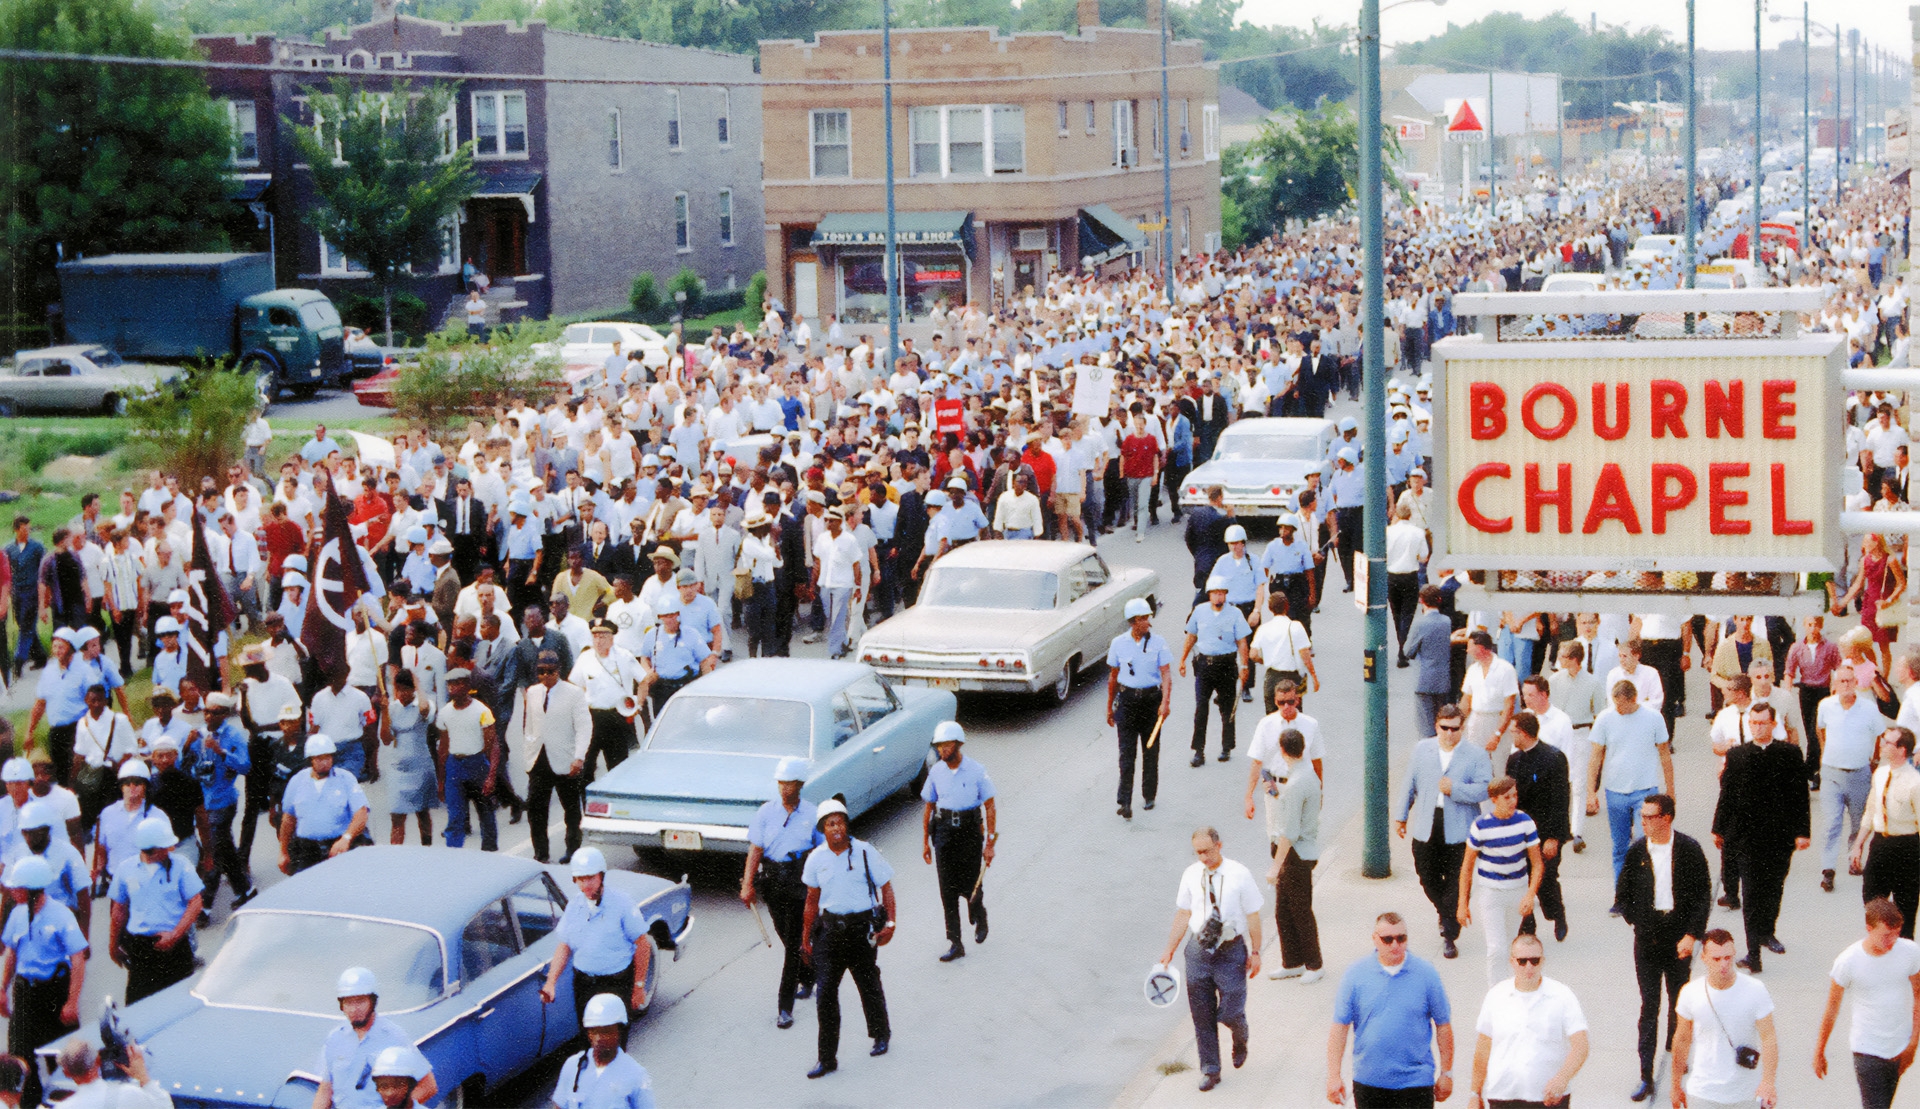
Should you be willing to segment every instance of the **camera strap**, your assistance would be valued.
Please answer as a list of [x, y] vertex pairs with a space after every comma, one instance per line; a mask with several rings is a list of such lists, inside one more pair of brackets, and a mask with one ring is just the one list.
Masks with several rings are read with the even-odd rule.
[[1723, 1038], [1734, 1052], [1737, 1058], [1741, 1048], [1733, 1042], [1723, 1020], [1718, 1014], [1712, 1000], [1713, 988], [1710, 983], [1703, 980], [1703, 991], [1709, 1007], [1721, 1029]]

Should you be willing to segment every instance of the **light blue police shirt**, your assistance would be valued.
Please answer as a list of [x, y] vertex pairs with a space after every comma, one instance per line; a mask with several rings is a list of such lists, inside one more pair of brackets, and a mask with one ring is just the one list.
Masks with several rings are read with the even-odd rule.
[[824, 837], [817, 829], [817, 805], [802, 798], [790, 813], [777, 798], [762, 805], [750, 823], [748, 831], [748, 844], [760, 847], [764, 856], [773, 861], [786, 862], [803, 856], [813, 848], [824, 842]]
[[1293, 542], [1286, 543], [1277, 538], [1269, 543], [1263, 551], [1260, 564], [1265, 575], [1270, 578], [1292, 573], [1306, 572], [1312, 569], [1312, 556], [1309, 546], [1297, 534]]
[[140, 856], [129, 860], [115, 872], [108, 896], [114, 904], [128, 906], [127, 932], [138, 935], [157, 936], [170, 930], [180, 923], [190, 901], [204, 891], [204, 884], [188, 860], [170, 855], [164, 862], [148, 862]]
[[1124, 687], [1134, 689], [1149, 689], [1159, 687], [1161, 667], [1174, 664], [1174, 657], [1166, 640], [1158, 634], [1150, 631], [1144, 641], [1138, 640], [1128, 631], [1116, 636], [1110, 645], [1107, 660], [1109, 667], [1119, 670], [1119, 683]]
[[554, 1092], [554, 1101], [562, 1109], [656, 1109], [649, 1074], [637, 1061], [623, 1051], [617, 1052], [609, 1065], [602, 1070], [592, 1063], [592, 1050], [588, 1049], [573, 1056], [562, 1066]]
[[369, 807], [365, 793], [357, 779], [348, 771], [335, 767], [324, 780], [315, 780], [310, 770], [297, 773], [289, 780], [282, 798], [281, 811], [296, 816], [295, 835], [303, 839], [335, 840], [346, 832], [356, 811]]
[[656, 673], [665, 679], [676, 680], [696, 675], [699, 666], [712, 652], [706, 641], [683, 625], [676, 634], [668, 635], [661, 626], [651, 629], [642, 641], [642, 657], [650, 660]]
[[602, 894], [597, 904], [581, 893], [571, 896], [556, 932], [559, 940], [570, 948], [575, 970], [579, 973], [597, 976], [618, 974], [634, 963], [636, 943], [647, 934], [645, 924], [633, 897], [613, 887], [603, 879]]
[[1228, 655], [1236, 653], [1238, 640], [1249, 637], [1251, 633], [1250, 626], [1239, 610], [1230, 604], [1224, 605], [1216, 611], [1210, 602], [1195, 606], [1185, 627], [1186, 632], [1197, 637], [1197, 650], [1204, 655]]
[[926, 780], [921, 793], [921, 800], [934, 804], [940, 809], [963, 811], [976, 809], [995, 796], [993, 784], [984, 769], [978, 762], [963, 754], [958, 768], [950, 768], [945, 761], [936, 759], [929, 768]]
[[17, 975], [31, 982], [44, 982], [65, 966], [73, 955], [88, 950], [88, 942], [71, 910], [59, 901], [49, 898], [38, 913], [30, 913], [27, 905], [17, 905], [12, 909], [0, 934], [0, 943], [15, 954]]
[[849, 848], [838, 855], [824, 842], [810, 853], [803, 869], [803, 879], [807, 887], [820, 890], [819, 911], [844, 915], [865, 912], [882, 905], [881, 890], [893, 877], [893, 869], [879, 851], [863, 841], [849, 837]]
[[373, 1064], [381, 1052], [390, 1047], [401, 1047], [417, 1053], [412, 1040], [389, 1018], [376, 1014], [364, 1039], [358, 1036], [350, 1023], [343, 1021], [329, 1033], [321, 1049], [316, 1070], [328, 1080], [332, 1089], [332, 1104], [338, 1109], [384, 1109], [372, 1076]]

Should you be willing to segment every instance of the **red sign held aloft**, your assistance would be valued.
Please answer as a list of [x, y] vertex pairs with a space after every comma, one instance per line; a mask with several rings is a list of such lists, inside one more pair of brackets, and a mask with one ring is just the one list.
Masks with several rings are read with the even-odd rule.
[[935, 402], [936, 432], [963, 434], [965, 430], [962, 401], [957, 399], [940, 399]]

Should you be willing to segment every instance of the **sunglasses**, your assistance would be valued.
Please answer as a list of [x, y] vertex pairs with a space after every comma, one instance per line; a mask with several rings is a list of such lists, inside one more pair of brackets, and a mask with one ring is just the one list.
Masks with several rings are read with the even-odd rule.
[[1437, 727], [1437, 730], [1443, 732], [1458, 732], [1462, 730], [1461, 726], [1446, 726], [1442, 725]]
[[558, 668], [554, 666], [536, 666], [536, 673], [557, 673]]
[[1299, 699], [1284, 699], [1276, 702], [1278, 706], [1286, 707], [1287, 706], [1296, 706], [1300, 704]]
[[1405, 944], [1408, 940], [1408, 936], [1405, 932], [1383, 936], [1379, 935], [1375, 936], [1376, 941], [1387, 944]]
[[1524, 957], [1516, 957], [1512, 957], [1516, 964], [1522, 966], [1534, 966], [1539, 965], [1542, 961], [1542, 957], [1538, 956]]

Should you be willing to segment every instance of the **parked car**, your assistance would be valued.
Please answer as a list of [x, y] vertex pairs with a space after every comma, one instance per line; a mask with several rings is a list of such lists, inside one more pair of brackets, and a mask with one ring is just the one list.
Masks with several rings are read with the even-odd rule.
[[1127, 626], [1122, 611], [1127, 601], [1137, 597], [1154, 601], [1159, 574], [1147, 568], [1111, 569], [1091, 545], [1049, 541], [980, 541], [958, 548], [931, 564], [916, 604], [868, 630], [859, 643], [859, 658], [896, 683], [959, 691], [1045, 692], [1064, 702], [1078, 673], [1105, 661], [1108, 644]]
[[[488, 1104], [487, 1092], [566, 1045], [577, 1031], [570, 975], [562, 975], [554, 1003], [543, 1006], [538, 993], [557, 942], [553, 935], [565, 906], [578, 893], [564, 871], [506, 854], [406, 846], [378, 846], [352, 851], [269, 888], [227, 922], [225, 938], [202, 974], [132, 1005], [123, 1015], [134, 1038], [148, 1049], [153, 1074], [168, 1090], [176, 1107], [263, 1106], [309, 1109], [321, 1077], [311, 1071], [321, 1043], [341, 1017], [334, 991], [338, 974], [352, 965], [373, 969], [379, 984], [378, 1012], [398, 1023], [431, 1062], [446, 1105], [467, 1108]], [[606, 881], [635, 896], [654, 947], [680, 955], [693, 924], [687, 883], [611, 870]], [[647, 975], [650, 998], [664, 960], [656, 956]], [[57, 1042], [39, 1050], [44, 1065], [57, 1050]]]
[[383, 347], [373, 335], [357, 327], [346, 327], [344, 343], [349, 365], [349, 375], [353, 380], [372, 376], [392, 367], [402, 361], [417, 357], [422, 348], [414, 347]]
[[109, 348], [84, 343], [20, 352], [0, 367], [0, 417], [11, 417], [26, 411], [75, 411], [123, 414], [129, 399], [184, 376], [180, 367], [125, 362]]
[[1301, 417], [1257, 417], [1236, 421], [1223, 431], [1209, 460], [1189, 473], [1180, 490], [1181, 505], [1191, 507], [1207, 504], [1207, 489], [1215, 484], [1225, 487], [1226, 501], [1242, 517], [1277, 517], [1291, 510], [1295, 495], [1305, 486], [1307, 473], [1320, 469], [1328, 457], [1328, 447], [1336, 433], [1334, 421]]
[[657, 369], [666, 366], [669, 360], [667, 339], [658, 332], [645, 324], [615, 321], [570, 324], [557, 342], [539, 344], [533, 350], [539, 355], [555, 354], [560, 358], [569, 386], [577, 389], [579, 383], [603, 369], [616, 340], [625, 354], [637, 348], [643, 352], [642, 361], [646, 366]]
[[761, 804], [778, 796], [773, 774], [781, 757], [810, 758], [812, 766], [802, 797], [816, 802], [841, 794], [855, 817], [924, 774], [934, 727], [955, 717], [956, 701], [949, 691], [895, 687], [869, 667], [858, 663], [763, 657], [737, 662], [694, 681], [668, 700], [638, 751], [587, 788], [584, 833], [589, 842], [681, 851], [746, 852], [747, 827]]

